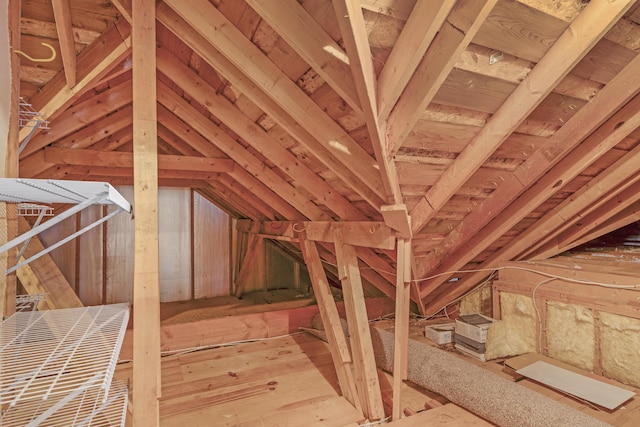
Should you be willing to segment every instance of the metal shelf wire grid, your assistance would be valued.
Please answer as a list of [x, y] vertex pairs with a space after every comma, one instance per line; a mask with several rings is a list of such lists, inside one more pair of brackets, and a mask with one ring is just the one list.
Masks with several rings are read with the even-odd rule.
[[32, 399], [45, 400], [55, 396], [64, 396], [91, 388], [100, 388], [104, 393], [108, 391], [120, 348], [123, 340], [129, 315], [128, 305], [123, 304], [33, 312], [22, 312], [14, 314], [0, 325], [0, 362], [2, 370], [0, 377], [0, 404], [14, 407], [21, 401], [28, 401]]

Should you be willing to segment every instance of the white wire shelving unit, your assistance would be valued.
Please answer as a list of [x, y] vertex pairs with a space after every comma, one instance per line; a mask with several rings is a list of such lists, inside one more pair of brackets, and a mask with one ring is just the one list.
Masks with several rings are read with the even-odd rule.
[[0, 406], [2, 410], [0, 417], [0, 426], [76, 426], [124, 426], [128, 391], [123, 384], [111, 382], [129, 318], [129, 308], [125, 303], [101, 306], [16, 313], [0, 324]]
[[[0, 178], [0, 202], [18, 203], [19, 208], [22, 203], [72, 204], [76, 205], [41, 224], [40, 220], [49, 212], [46, 208], [39, 207], [37, 225], [29, 231], [14, 239], [0, 246], [0, 254], [16, 246], [23, 244], [19, 257], [23, 253], [31, 238], [88, 207], [95, 204], [108, 205], [115, 205], [117, 209], [38, 253], [6, 270], [5, 274], [9, 274], [26, 264], [55, 249], [122, 212], [132, 213], [131, 204], [113, 187], [105, 182], [11, 178]], [[28, 205], [22, 205], [24, 212], [29, 213]], [[36, 211], [32, 204], [32, 212]]]

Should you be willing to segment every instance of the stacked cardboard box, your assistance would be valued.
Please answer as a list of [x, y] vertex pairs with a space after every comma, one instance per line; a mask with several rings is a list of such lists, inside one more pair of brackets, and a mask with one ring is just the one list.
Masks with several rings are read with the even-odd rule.
[[478, 314], [460, 316], [456, 321], [455, 326], [455, 348], [461, 352], [485, 362], [485, 357], [487, 334], [490, 325], [497, 320]]

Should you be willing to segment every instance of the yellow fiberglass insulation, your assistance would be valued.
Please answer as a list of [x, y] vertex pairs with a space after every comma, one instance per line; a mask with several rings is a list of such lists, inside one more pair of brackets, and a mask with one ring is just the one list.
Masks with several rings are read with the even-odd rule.
[[640, 365], [640, 320], [604, 312], [600, 312], [600, 324], [601, 361], [603, 374], [607, 377], [638, 387], [640, 386], [640, 371], [638, 368]]
[[588, 371], [593, 371], [594, 367], [595, 337], [595, 329], [593, 313], [590, 309], [580, 306], [549, 301], [547, 305], [547, 343], [548, 355], [555, 359]]
[[472, 293], [464, 297], [460, 302], [460, 306], [459, 311], [461, 315], [476, 314], [481, 314], [492, 318], [492, 290], [490, 284], [486, 284]]
[[502, 321], [494, 324], [489, 328], [486, 346], [486, 352], [485, 356], [488, 360], [501, 357], [512, 356], [536, 351], [536, 324], [538, 320], [534, 306], [531, 297], [524, 296], [505, 292], [500, 292], [501, 316]]

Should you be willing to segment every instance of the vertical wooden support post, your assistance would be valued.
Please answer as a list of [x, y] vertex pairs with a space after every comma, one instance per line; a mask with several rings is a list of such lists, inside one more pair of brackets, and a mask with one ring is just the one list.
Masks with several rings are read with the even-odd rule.
[[379, 381], [376, 367], [362, 284], [355, 247], [344, 243], [343, 232], [340, 228], [335, 228], [334, 233], [335, 246], [338, 268], [338, 272], [342, 285], [355, 373], [356, 386], [364, 414], [371, 420], [379, 420], [385, 417]]
[[[20, 12], [20, 0], [0, 1], [0, 28], [8, 28], [8, 32], [4, 31], [0, 36], [0, 54], [4, 59], [0, 61], [0, 93], [5, 94], [0, 101], [0, 177], [18, 177], [19, 95], [19, 56], [12, 52], [19, 48]], [[15, 264], [17, 250], [14, 248], [0, 255], [0, 315], [9, 316], [15, 312], [16, 280], [16, 274], [5, 275], [4, 271]], [[4, 243], [17, 236], [17, 205], [9, 203], [0, 203], [0, 243]]]
[[136, 427], [159, 426], [160, 366], [159, 266], [158, 227], [157, 130], [156, 78], [156, 37], [155, 0], [138, 0], [133, 3], [132, 51], [133, 63], [134, 194], [134, 305], [133, 382], [133, 420]]
[[304, 232], [299, 233], [300, 245], [304, 259], [308, 269], [315, 297], [318, 303], [319, 310], [325, 330], [329, 347], [343, 396], [353, 405], [357, 408], [361, 408], [354, 381], [352, 369], [353, 365], [351, 357], [336, 305], [315, 243], [306, 239]]
[[402, 381], [407, 379], [408, 347], [410, 302], [411, 268], [411, 239], [397, 238], [396, 289], [395, 316], [394, 351], [393, 380], [393, 408], [392, 415], [394, 420], [400, 419], [402, 415], [401, 396], [401, 391]]
[[238, 275], [235, 280], [236, 289], [234, 294], [238, 297], [241, 297], [244, 292], [247, 283], [253, 266], [255, 265], [256, 259], [264, 253], [261, 249], [263, 246], [263, 237], [258, 235], [260, 223], [254, 222], [251, 226], [249, 233], [246, 252], [241, 264]]

